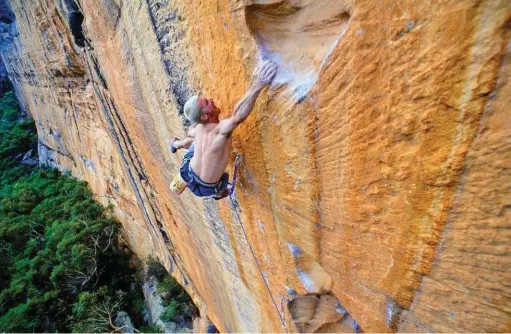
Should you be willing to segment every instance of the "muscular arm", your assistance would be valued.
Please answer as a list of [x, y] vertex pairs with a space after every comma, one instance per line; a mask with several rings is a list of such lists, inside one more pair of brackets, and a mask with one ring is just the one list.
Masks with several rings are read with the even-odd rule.
[[171, 142], [171, 144], [175, 149], [179, 149], [183, 148], [188, 149], [194, 142], [196, 134], [196, 126], [197, 128], [198, 123], [193, 123], [189, 128], [187, 132], [187, 137], [181, 140], [178, 140], [175, 136], [175, 141]]
[[228, 135], [242, 122], [248, 117], [253, 109], [255, 102], [264, 86], [256, 85], [252, 85], [244, 96], [237, 104], [234, 109], [233, 115], [228, 119], [221, 121], [219, 129], [219, 134], [224, 135]]
[[230, 118], [221, 121], [219, 127], [219, 135], [228, 136], [233, 130], [249, 116], [253, 109], [256, 101], [262, 89], [270, 83], [277, 71], [277, 66], [273, 62], [267, 61], [255, 72], [256, 79], [245, 95], [236, 105], [234, 109], [233, 114]]
[[196, 134], [196, 128], [198, 124], [199, 123], [195, 123], [191, 125], [190, 126], [187, 132], [187, 136], [190, 137], [194, 138]]

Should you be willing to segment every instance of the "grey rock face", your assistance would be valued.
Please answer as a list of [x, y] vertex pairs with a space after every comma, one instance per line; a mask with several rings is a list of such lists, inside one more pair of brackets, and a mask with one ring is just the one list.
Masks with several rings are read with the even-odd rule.
[[115, 321], [115, 325], [119, 327], [123, 332], [124, 333], [134, 333], [134, 328], [130, 318], [128, 314], [124, 311], [121, 311], [117, 313]]

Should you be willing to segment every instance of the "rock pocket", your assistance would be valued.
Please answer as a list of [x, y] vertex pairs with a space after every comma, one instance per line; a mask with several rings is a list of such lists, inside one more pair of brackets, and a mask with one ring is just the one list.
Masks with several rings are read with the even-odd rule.
[[316, 81], [320, 70], [329, 54], [346, 31], [351, 15], [353, 4], [351, 0], [342, 1], [320, 0], [282, 0], [280, 1], [257, 1], [253, 4], [246, 7], [246, 18], [248, 26], [256, 41], [262, 58], [274, 60], [279, 66], [279, 71], [273, 82], [275, 84], [289, 84], [292, 91], [298, 100], [302, 99], [312, 87]]

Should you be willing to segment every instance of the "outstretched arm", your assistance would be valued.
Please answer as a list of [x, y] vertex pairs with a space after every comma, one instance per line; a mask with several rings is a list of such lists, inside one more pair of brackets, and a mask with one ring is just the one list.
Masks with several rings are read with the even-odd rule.
[[219, 134], [227, 136], [241, 123], [249, 116], [261, 91], [271, 82], [277, 71], [277, 65], [270, 61], [266, 61], [254, 72], [255, 78], [254, 82], [242, 99], [237, 104], [234, 109], [233, 115], [229, 118], [221, 121], [219, 128]]

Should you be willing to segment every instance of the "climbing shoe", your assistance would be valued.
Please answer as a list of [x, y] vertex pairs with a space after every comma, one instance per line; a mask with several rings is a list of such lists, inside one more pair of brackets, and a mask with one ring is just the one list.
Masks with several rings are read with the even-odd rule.
[[174, 142], [180, 139], [176, 137], [175, 137], [173, 138], [172, 138], [170, 143], [171, 145], [171, 151], [172, 153], [176, 153], [177, 152], [177, 148], [174, 147]]
[[170, 185], [170, 189], [175, 193], [180, 195], [185, 189], [186, 189], [187, 185], [186, 181], [181, 177], [180, 173], [178, 173], [174, 178]]

